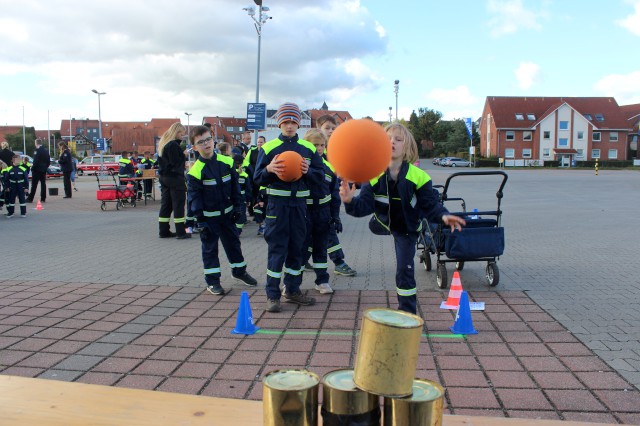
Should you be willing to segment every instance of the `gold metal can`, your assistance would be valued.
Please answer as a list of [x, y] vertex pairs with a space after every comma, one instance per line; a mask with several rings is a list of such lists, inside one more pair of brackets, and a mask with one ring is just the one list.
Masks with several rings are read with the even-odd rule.
[[415, 376], [421, 335], [424, 321], [420, 317], [406, 312], [383, 308], [373, 308], [365, 311], [360, 334], [354, 369], [354, 381], [357, 387], [373, 394], [392, 397], [400, 397], [411, 395], [413, 383]]
[[271, 371], [263, 378], [263, 425], [268, 426], [317, 426], [318, 420], [318, 387], [320, 380], [316, 374], [305, 370], [293, 369]]
[[341, 369], [332, 371], [326, 374], [323, 379], [323, 409], [332, 414], [345, 415], [357, 415], [371, 412], [379, 406], [379, 398], [378, 396], [357, 388], [353, 380], [354, 371], [351, 369]]
[[441, 426], [443, 417], [443, 404], [444, 388], [439, 384], [432, 381], [421, 379], [415, 379], [413, 382], [413, 392], [411, 396], [402, 398], [384, 398], [384, 426]]

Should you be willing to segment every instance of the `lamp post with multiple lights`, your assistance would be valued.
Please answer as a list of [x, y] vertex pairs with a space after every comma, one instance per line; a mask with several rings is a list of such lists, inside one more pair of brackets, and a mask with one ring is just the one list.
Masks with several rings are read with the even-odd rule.
[[399, 83], [400, 81], [399, 80], [395, 80], [394, 85], [395, 100], [396, 102], [395, 117], [396, 123], [398, 120], [398, 101]]

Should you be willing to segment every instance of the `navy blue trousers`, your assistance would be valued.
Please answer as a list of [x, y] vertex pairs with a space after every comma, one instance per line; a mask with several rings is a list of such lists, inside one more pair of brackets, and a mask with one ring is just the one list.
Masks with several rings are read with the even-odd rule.
[[327, 251], [330, 258], [335, 265], [336, 266], [342, 265], [344, 262], [344, 258], [345, 256], [343, 251], [336, 231], [335, 226], [331, 225], [329, 230]]
[[417, 295], [415, 276], [415, 268], [414, 259], [416, 251], [416, 246], [419, 234], [415, 233], [403, 234], [392, 232], [394, 240], [397, 267], [396, 272], [396, 288], [398, 303], [398, 309], [415, 314], [417, 313]]
[[293, 199], [274, 196], [269, 196], [265, 222], [265, 239], [268, 245], [268, 255], [266, 293], [269, 299], [280, 299], [281, 293], [279, 287], [280, 282], [283, 277], [287, 294], [295, 294], [300, 292], [304, 256], [307, 251], [305, 245], [307, 230], [307, 208], [305, 199]]
[[221, 273], [219, 258], [218, 240], [221, 242], [231, 266], [233, 276], [241, 276], [246, 270], [246, 263], [242, 254], [240, 241], [235, 223], [227, 216], [225, 218], [206, 221], [207, 231], [200, 233], [205, 280], [207, 285], [216, 283], [219, 284]]
[[308, 218], [307, 227], [308, 225], [307, 239], [305, 245], [307, 248], [305, 255], [303, 264], [308, 261], [311, 255], [314, 269], [316, 276], [315, 284], [329, 283], [329, 275], [327, 272], [328, 263], [327, 262], [327, 248], [331, 218], [329, 204], [318, 206], [308, 206]]

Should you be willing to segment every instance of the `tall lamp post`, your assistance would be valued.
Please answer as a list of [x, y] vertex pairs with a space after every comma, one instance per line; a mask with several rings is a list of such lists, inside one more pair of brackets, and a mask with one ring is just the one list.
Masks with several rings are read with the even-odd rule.
[[102, 132], [101, 107], [100, 96], [106, 94], [106, 92], [100, 92], [95, 89], [91, 89], [93, 93], [97, 94], [98, 98], [99, 114], [99, 138], [101, 142], [103, 148], [100, 153], [101, 163], [101, 170], [104, 170], [104, 164], [103, 153], [106, 149], [106, 143], [103, 139]]
[[389, 109], [389, 123], [392, 123], [392, 106], [390, 106]]
[[399, 83], [400, 82], [399, 80], [395, 80], [394, 85], [394, 89], [396, 105], [396, 109], [395, 112], [396, 116], [395, 118], [397, 123], [398, 119], [398, 101]]
[[25, 118], [24, 105], [23, 107], [23, 115], [23, 154], [26, 155], [26, 141], [25, 124]]
[[[243, 8], [254, 22], [254, 24], [258, 37], [257, 73], [256, 82], [256, 97], [255, 102], [259, 103], [260, 74], [261, 52], [261, 41], [262, 27], [271, 17], [264, 13], [270, 10], [268, 7], [262, 5], [262, 0], [254, 0], [254, 2], [258, 7], [257, 19], [256, 16], [256, 11], [254, 6], [251, 6]], [[257, 145], [257, 140], [258, 132], [256, 131], [253, 135], [253, 141], [254, 145]]]
[[[191, 145], [189, 144], [190, 140], [189, 136], [190, 132], [190, 116], [193, 114], [191, 113], [186, 112], [184, 113], [187, 117], [187, 122], [188, 120], [187, 129], [187, 146]], [[189, 161], [191, 161], [191, 158], [192, 148], [189, 152]]]

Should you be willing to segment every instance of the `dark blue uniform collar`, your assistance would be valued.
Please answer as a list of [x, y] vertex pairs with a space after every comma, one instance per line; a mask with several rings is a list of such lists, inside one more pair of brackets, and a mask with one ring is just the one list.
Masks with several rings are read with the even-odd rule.
[[297, 142], [299, 139], [297, 132], [295, 135], [291, 137], [287, 137], [282, 134], [280, 134], [278, 138], [284, 142]]

